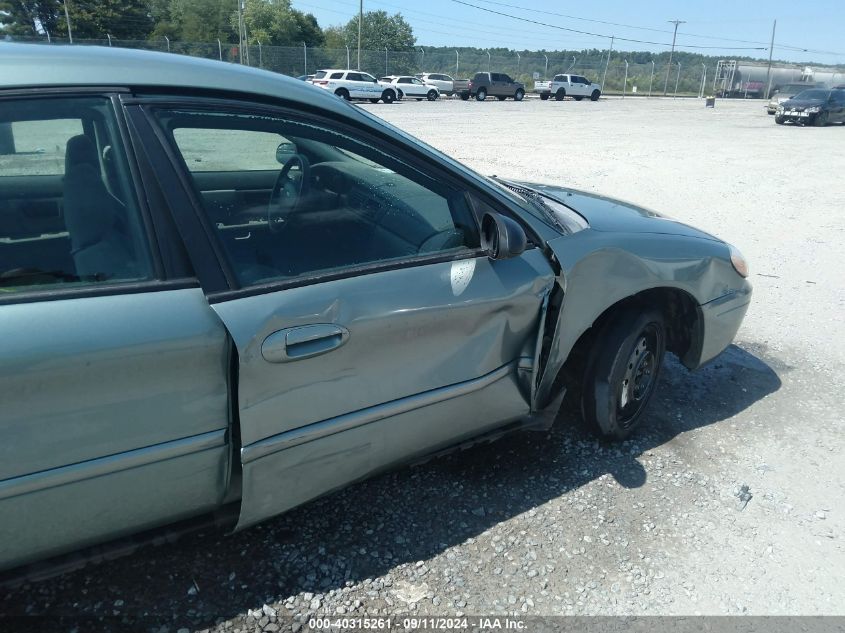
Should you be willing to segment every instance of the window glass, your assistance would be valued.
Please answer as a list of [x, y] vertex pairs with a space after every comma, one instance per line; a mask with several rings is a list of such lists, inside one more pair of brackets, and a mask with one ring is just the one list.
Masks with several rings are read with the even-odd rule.
[[499, 77], [501, 77], [501, 81], [509, 83], [512, 83], [513, 81], [508, 75], [504, 74]]
[[128, 168], [110, 102], [104, 98], [24, 99], [0, 102], [0, 295], [32, 289], [81, 286], [121, 281], [151, 279], [152, 270], [145, 234], [134, 195]]
[[327, 75], [326, 71], [320, 70], [315, 73], [314, 76], [315, 79], [322, 79]]
[[275, 153], [280, 144], [288, 140], [275, 133], [269, 132], [221, 129], [204, 129], [183, 128], [173, 131], [185, 161], [190, 171], [247, 171], [278, 170], [279, 165], [276, 160]]
[[350, 81], [361, 81], [363, 76], [359, 73], [348, 73], [346, 79]]
[[331, 74], [330, 79], [337, 80], [342, 79], [343, 77], [344, 72], [336, 72]]
[[[334, 272], [369, 264], [414, 259], [435, 254], [446, 254], [456, 258], [473, 256], [478, 245], [477, 224], [463, 192], [449, 187], [395, 158], [393, 148], [382, 149], [359, 141], [342, 132], [311, 124], [265, 116], [178, 110], [160, 110], [155, 114], [180, 151], [185, 129], [197, 134], [218, 134], [224, 127], [233, 138], [241, 134], [246, 140], [257, 132], [287, 139], [288, 151], [279, 157], [275, 170], [245, 179], [241, 184], [231, 171], [218, 179], [207, 173], [193, 182], [241, 286]], [[257, 157], [233, 152], [242, 172], [248, 172]], [[276, 147], [254, 149], [266, 154], [261, 160], [276, 160]]]
[[408, 84], [412, 83], [412, 82], [411, 78], [404, 77], [399, 79], [397, 83], [404, 84]]
[[373, 76], [366, 73], [361, 73], [360, 76], [360, 80], [369, 82], [373, 82], [376, 81], [374, 76], [373, 78]]
[[491, 73], [490, 77], [491, 81], [501, 81], [501, 76], [497, 73]]
[[564, 75], [558, 75], [554, 77], [553, 81], [559, 82], [563, 82], [566, 81], [566, 76]]

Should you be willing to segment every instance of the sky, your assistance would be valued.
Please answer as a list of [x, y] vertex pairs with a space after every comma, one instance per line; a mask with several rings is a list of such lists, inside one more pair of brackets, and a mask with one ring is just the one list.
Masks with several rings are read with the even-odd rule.
[[[579, 50], [585, 48], [607, 49], [612, 34], [616, 36], [614, 51], [665, 51], [671, 46], [673, 25], [668, 20], [684, 20], [678, 28], [676, 49], [726, 57], [736, 56], [767, 57], [773, 22], [777, 20], [773, 58], [794, 62], [810, 62], [845, 65], [845, 0], [817, 0], [811, 3], [792, 0], [693, 0], [681, 1], [659, 0], [595, 0], [591, 2], [568, 3], [557, 0], [364, 0], [364, 11], [379, 10], [402, 14], [412, 26], [419, 46], [450, 46], [505, 47], [517, 50]], [[295, 8], [315, 15], [322, 27], [344, 24], [358, 13], [359, 0], [291, 0]]]

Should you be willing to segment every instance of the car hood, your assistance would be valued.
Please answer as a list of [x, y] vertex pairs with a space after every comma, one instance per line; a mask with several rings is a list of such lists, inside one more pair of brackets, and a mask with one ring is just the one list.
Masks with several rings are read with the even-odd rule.
[[824, 105], [827, 100], [819, 99], [789, 99], [781, 103], [784, 107], [795, 108], [805, 108]]
[[517, 183], [521, 186], [527, 187], [553, 199], [568, 207], [586, 219], [592, 230], [635, 233], [653, 233], [679, 235], [723, 242], [717, 237], [651, 210], [625, 202], [594, 194], [563, 187], [532, 183]]

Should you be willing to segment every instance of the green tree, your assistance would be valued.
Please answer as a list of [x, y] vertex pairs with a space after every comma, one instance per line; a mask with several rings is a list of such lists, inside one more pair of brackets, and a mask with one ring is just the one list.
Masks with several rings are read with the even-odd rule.
[[236, 4], [231, 0], [152, 0], [150, 12], [157, 21], [151, 35], [154, 39], [166, 36], [173, 40], [185, 42], [214, 42], [218, 39], [228, 43], [237, 43], [237, 19], [233, 28], [231, 21], [231, 15]]
[[57, 21], [59, 17], [59, 12], [62, 8], [60, 3], [56, 0], [29, 1], [25, 0], [0, 0], [0, 22], [3, 32], [13, 35], [24, 36], [36, 36], [43, 35], [45, 30], [53, 34], [57, 33]]
[[[411, 26], [400, 13], [390, 15], [384, 10], [364, 12], [361, 33], [361, 47], [365, 50], [382, 50], [386, 48], [391, 51], [413, 51], [416, 40]], [[358, 17], [356, 16], [346, 24], [343, 30], [345, 40], [343, 44], [357, 47], [358, 39]]]
[[[292, 8], [289, 0], [246, 0], [243, 17], [250, 43], [261, 40], [262, 44], [280, 46], [298, 46], [304, 42], [307, 46], [321, 46], [324, 41], [323, 33], [314, 16]], [[230, 23], [236, 34], [238, 29], [238, 16], [236, 11], [230, 15]]]

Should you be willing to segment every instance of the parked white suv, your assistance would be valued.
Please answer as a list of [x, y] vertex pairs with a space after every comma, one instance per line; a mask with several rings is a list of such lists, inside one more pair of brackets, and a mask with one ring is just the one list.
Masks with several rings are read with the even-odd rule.
[[601, 85], [591, 82], [583, 76], [564, 74], [554, 75], [553, 81], [535, 81], [534, 92], [539, 93], [541, 100], [547, 100], [551, 96], [560, 101], [567, 97], [571, 97], [580, 102], [584, 97], [588, 97], [593, 101], [597, 101], [601, 94]]
[[311, 82], [314, 85], [332, 92], [336, 95], [347, 100], [354, 99], [367, 99], [374, 104], [380, 100], [389, 104], [396, 100], [398, 96], [397, 88], [389, 83], [379, 81], [371, 75], [362, 71], [338, 69], [324, 69], [316, 72]]
[[440, 91], [436, 86], [427, 83], [415, 77], [409, 76], [398, 76], [392, 75], [380, 78], [380, 82], [393, 84], [397, 89], [400, 98], [407, 97], [419, 100], [426, 99], [430, 101], [434, 101], [440, 97]]
[[425, 83], [436, 86], [441, 93], [450, 96], [454, 95], [454, 81], [452, 77], [446, 74], [434, 73], [423, 73], [415, 75]]

